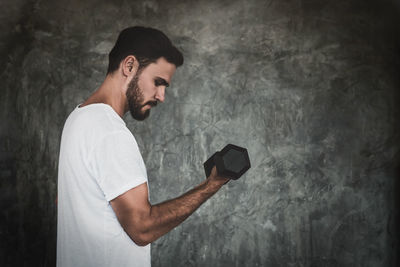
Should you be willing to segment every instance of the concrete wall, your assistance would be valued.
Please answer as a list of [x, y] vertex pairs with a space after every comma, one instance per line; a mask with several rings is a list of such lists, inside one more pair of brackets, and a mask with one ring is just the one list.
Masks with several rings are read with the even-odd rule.
[[399, 5], [396, 1], [348, 0], [327, 1], [305, 0], [269, 1], [256, 0], [242, 1], [93, 1], [49, 1], [5, 0], [0, 3], [0, 77], [2, 81], [0, 103], [0, 204], [0, 266], [55, 266], [57, 161], [62, 126], [69, 112], [99, 86], [105, 75], [108, 53], [121, 29], [134, 25], [146, 25], [162, 29], [184, 53], [185, 63], [177, 72], [166, 94], [166, 102], [153, 110], [149, 120], [138, 123], [127, 116], [126, 120], [138, 142], [148, 169], [152, 202], [156, 203], [179, 195], [204, 180], [202, 164], [210, 155], [228, 143], [248, 147], [253, 168], [240, 180], [231, 182], [180, 226], [152, 245], [152, 266], [395, 266], [398, 246], [396, 223], [397, 210], [399, 151], [399, 108], [395, 105], [399, 98]]

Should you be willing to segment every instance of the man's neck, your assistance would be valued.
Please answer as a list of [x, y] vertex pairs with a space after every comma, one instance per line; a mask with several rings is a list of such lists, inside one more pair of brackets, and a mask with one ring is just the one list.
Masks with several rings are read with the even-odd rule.
[[92, 104], [98, 103], [102, 103], [110, 105], [121, 118], [122, 118], [126, 111], [126, 102], [127, 100], [121, 89], [123, 85], [114, 77], [110, 75], [107, 75], [105, 80], [95, 92], [83, 103], [79, 106], [81, 107]]

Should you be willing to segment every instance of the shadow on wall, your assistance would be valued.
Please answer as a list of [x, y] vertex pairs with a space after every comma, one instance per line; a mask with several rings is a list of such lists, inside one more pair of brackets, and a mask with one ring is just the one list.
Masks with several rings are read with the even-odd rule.
[[[395, 248], [393, 250], [395, 254], [393, 257], [395, 259], [393, 260], [394, 266], [400, 266], [400, 151], [398, 151], [397, 157], [395, 162], [394, 185], [394, 221], [394, 226], [393, 228], [395, 236], [394, 245]], [[398, 93], [397, 102], [398, 103], [400, 103], [400, 93]], [[397, 116], [396, 121], [400, 122], [400, 116]], [[398, 111], [398, 115], [400, 115], [400, 108], [398, 108], [397, 113]], [[400, 140], [398, 140], [398, 143], [400, 143]], [[400, 124], [400, 123], [398, 123], [399, 126]]]
[[8, 158], [4, 159], [3, 156], [0, 161], [0, 191], [1, 199], [0, 208], [2, 212], [0, 214], [0, 266], [10, 266], [7, 264], [13, 263], [13, 259], [9, 259], [15, 254], [9, 249], [16, 249], [18, 242], [18, 235], [19, 213], [17, 201], [16, 182], [15, 158]]
[[397, 236], [395, 244], [396, 248], [394, 251], [395, 251], [395, 258], [394, 263], [395, 261], [395, 266], [400, 266], [400, 215], [400, 162], [398, 162], [397, 165], [396, 169], [395, 186], [394, 194], [395, 194], [395, 231], [396, 236]]
[[[55, 266], [56, 244], [55, 245], [56, 228], [55, 217], [56, 211], [51, 198], [52, 194], [44, 184], [41, 185], [31, 179], [20, 181], [23, 184], [18, 184], [18, 163], [14, 158], [0, 161], [0, 186], [1, 202], [0, 206], [1, 210], [0, 217], [1, 226], [0, 237], [0, 266]], [[32, 177], [39, 174], [33, 170], [33, 173], [25, 176]]]
[[[394, 266], [400, 266], [400, 151], [397, 151], [397, 155], [395, 160], [394, 191], [394, 223], [395, 239], [394, 260]], [[400, 102], [400, 91], [396, 89], [395, 96], [395, 103], [397, 103], [396, 107], [395, 116], [395, 122], [397, 126], [397, 149], [400, 145], [400, 106], [398, 105]], [[400, 25], [400, 1], [396, 1], [395, 9], [398, 16], [397, 15], [396, 25]], [[398, 27], [397, 32], [397, 40], [396, 38], [397, 51], [400, 51], [400, 30]], [[398, 70], [400, 67], [400, 55], [398, 55], [396, 69]], [[400, 85], [400, 77], [397, 78], [398, 85]]]

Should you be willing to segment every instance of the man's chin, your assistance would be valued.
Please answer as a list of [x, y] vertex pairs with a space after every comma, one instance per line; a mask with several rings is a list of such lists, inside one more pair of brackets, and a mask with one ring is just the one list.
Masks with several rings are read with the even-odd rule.
[[142, 121], [149, 117], [150, 113], [150, 109], [147, 110], [143, 112], [139, 111], [140, 112], [137, 112], [130, 110], [130, 115], [131, 113], [132, 118], [138, 121]]

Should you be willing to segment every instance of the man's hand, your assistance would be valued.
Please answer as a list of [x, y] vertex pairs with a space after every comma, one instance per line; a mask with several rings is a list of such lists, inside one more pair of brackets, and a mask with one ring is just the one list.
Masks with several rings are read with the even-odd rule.
[[222, 185], [228, 182], [230, 179], [226, 177], [220, 176], [219, 176], [217, 171], [216, 166], [214, 166], [211, 171], [211, 173], [209, 177], [207, 178], [210, 182], [214, 182], [218, 184], [220, 184], [221, 183]]
[[198, 208], [203, 203], [219, 190], [230, 178], [218, 176], [215, 166], [209, 177], [196, 187], [179, 197], [156, 205], [151, 205], [148, 199], [148, 193], [147, 184], [143, 184], [131, 189], [125, 193], [110, 201], [112, 207], [121, 225], [125, 231], [136, 244], [143, 246], [149, 244], [168, 232], [180, 224]]

